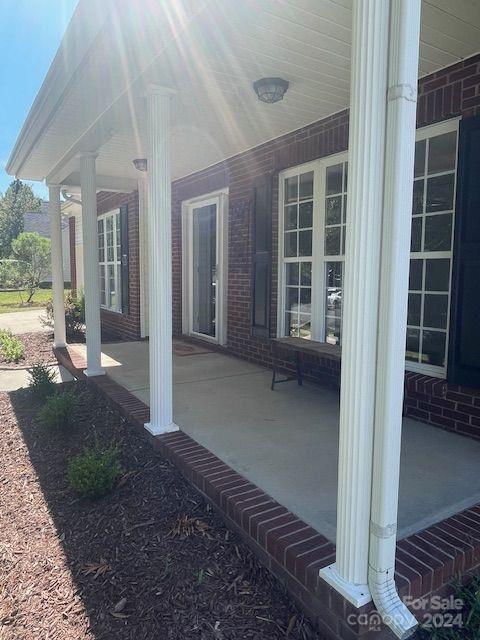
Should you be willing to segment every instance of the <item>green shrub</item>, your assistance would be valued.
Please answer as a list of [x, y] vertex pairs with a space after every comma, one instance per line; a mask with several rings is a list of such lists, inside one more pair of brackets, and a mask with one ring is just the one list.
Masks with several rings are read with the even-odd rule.
[[29, 381], [29, 387], [36, 397], [43, 401], [54, 394], [56, 388], [55, 377], [55, 373], [51, 366], [41, 363], [37, 363], [28, 369]]
[[[84, 295], [80, 293], [76, 295], [70, 291], [65, 298], [65, 317], [66, 333], [68, 337], [74, 338], [83, 333], [85, 320], [85, 304]], [[42, 325], [50, 328], [54, 328], [53, 305], [52, 300], [49, 300], [46, 305], [45, 312], [46, 316], [41, 318]]]
[[18, 363], [24, 354], [24, 345], [20, 339], [7, 330], [0, 330], [0, 346], [2, 355], [4, 360], [9, 363]]
[[62, 393], [57, 393], [46, 400], [45, 404], [39, 412], [38, 417], [40, 424], [50, 431], [58, 432], [65, 431], [67, 427], [71, 424], [76, 405], [76, 398], [72, 391]]
[[70, 486], [82, 497], [93, 499], [99, 498], [109, 493], [113, 488], [116, 480], [121, 473], [121, 469], [118, 460], [118, 450], [115, 446], [103, 449], [96, 445], [87, 449], [81, 454], [73, 458], [69, 464], [68, 469], [67, 476]]

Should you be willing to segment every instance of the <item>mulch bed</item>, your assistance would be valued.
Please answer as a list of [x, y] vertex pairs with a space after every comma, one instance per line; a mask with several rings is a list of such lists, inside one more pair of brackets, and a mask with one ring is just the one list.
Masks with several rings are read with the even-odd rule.
[[[4, 640], [122, 640], [269, 639], [318, 640], [310, 625], [287, 597], [281, 585], [258, 562], [245, 545], [223, 525], [221, 519], [169, 463], [101, 397], [83, 383], [74, 383], [79, 406], [71, 433], [62, 437], [50, 435], [35, 423], [36, 406], [27, 390], [0, 395], [3, 434], [0, 441], [0, 636]], [[119, 445], [123, 474], [113, 494], [95, 502], [78, 499], [66, 482], [67, 461], [92, 442]]]
[[51, 331], [47, 331], [26, 333], [16, 336], [21, 340], [24, 345], [24, 357], [17, 363], [7, 363], [3, 358], [0, 350], [0, 369], [24, 369], [38, 362], [51, 363], [57, 363], [52, 351], [53, 341], [53, 335]]

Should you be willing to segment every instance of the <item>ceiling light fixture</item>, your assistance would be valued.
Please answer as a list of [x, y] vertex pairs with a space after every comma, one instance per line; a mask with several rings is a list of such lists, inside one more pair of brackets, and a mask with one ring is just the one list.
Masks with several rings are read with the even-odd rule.
[[274, 77], [272, 78], [263, 78], [258, 80], [253, 83], [253, 87], [260, 101], [267, 103], [274, 103], [282, 100], [289, 86], [289, 82], [281, 78]]
[[135, 168], [139, 171], [146, 172], [147, 170], [147, 159], [145, 158], [137, 158], [132, 161]]

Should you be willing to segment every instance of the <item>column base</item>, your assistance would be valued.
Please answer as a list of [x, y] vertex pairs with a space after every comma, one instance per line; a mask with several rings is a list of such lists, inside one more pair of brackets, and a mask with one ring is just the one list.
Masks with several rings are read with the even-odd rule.
[[354, 584], [347, 581], [341, 577], [336, 568], [335, 562], [321, 569], [319, 573], [322, 578], [345, 598], [357, 608], [369, 603], [372, 599], [368, 585]]
[[60, 342], [54, 342], [53, 345], [53, 349], [65, 348], [67, 347], [67, 343], [62, 341]]
[[91, 370], [85, 369], [83, 372], [86, 377], [92, 377], [101, 376], [105, 375], [105, 371], [102, 369], [95, 371], [94, 369], [93, 371]]
[[163, 435], [163, 434], [175, 432], [181, 429], [173, 422], [168, 425], [164, 426], [156, 425], [150, 422], [144, 424], [144, 428], [151, 434], [156, 436], [157, 435]]

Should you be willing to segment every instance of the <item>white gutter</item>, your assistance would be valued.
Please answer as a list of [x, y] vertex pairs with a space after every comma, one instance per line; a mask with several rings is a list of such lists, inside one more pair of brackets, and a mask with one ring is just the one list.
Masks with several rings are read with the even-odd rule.
[[81, 200], [79, 200], [75, 198], [71, 195], [64, 189], [63, 190], [62, 188], [61, 193], [64, 199], [65, 200], [72, 203], [77, 204], [81, 206], [82, 204]]
[[411, 206], [413, 175], [421, 0], [391, 0], [389, 70], [387, 105], [386, 147], [380, 293], [377, 356], [376, 398], [368, 582], [373, 601], [384, 622], [401, 639], [411, 637], [417, 626], [417, 621], [398, 596], [394, 579], [398, 504], [404, 375], [405, 336], [407, 313], [411, 221]]

